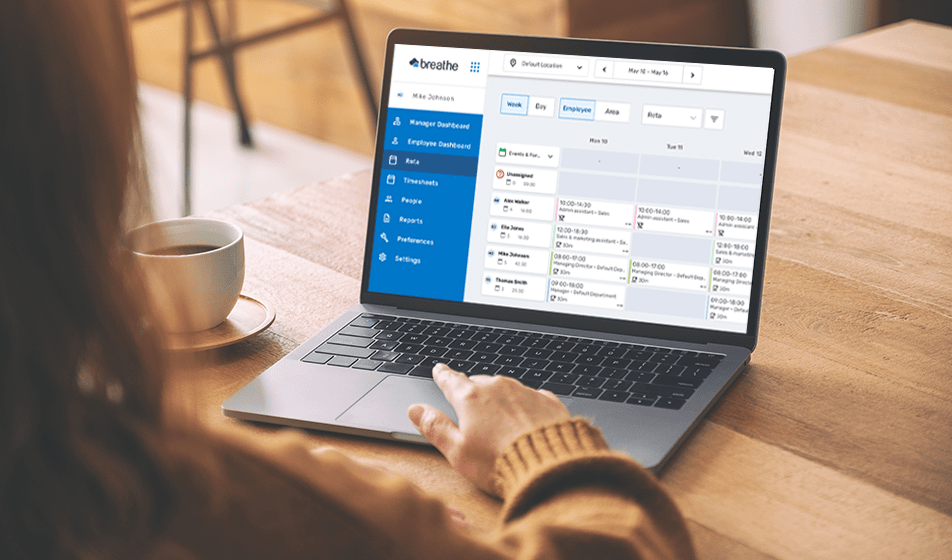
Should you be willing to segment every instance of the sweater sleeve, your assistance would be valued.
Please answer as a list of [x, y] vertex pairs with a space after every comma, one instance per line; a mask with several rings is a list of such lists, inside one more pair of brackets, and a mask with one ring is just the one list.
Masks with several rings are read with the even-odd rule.
[[500, 519], [500, 541], [515, 549], [528, 549], [534, 552], [524, 557], [541, 558], [638, 558], [642, 559], [695, 558], [684, 520], [673, 501], [653, 476], [629, 457], [610, 450], [599, 430], [582, 418], [574, 418], [526, 433], [510, 444], [496, 462], [497, 488], [505, 500]]
[[[188, 512], [177, 522], [177, 538], [194, 549], [241, 551], [235, 557], [252, 557], [251, 551], [267, 548], [270, 558], [308, 557], [309, 543], [322, 543], [320, 557], [438, 559], [556, 559], [592, 558], [691, 559], [693, 554], [684, 522], [673, 503], [654, 478], [629, 457], [611, 452], [598, 430], [585, 420], [572, 419], [528, 432], [511, 444], [496, 462], [497, 484], [504, 501], [498, 528], [489, 534], [477, 534], [458, 527], [441, 501], [426, 494], [400, 476], [367, 467], [334, 450], [309, 451], [303, 438], [289, 433], [264, 449], [241, 438], [229, 438], [232, 443], [224, 446], [229, 466], [214, 477], [216, 486], [225, 491], [224, 506]], [[238, 526], [224, 511], [237, 511], [253, 518]]]

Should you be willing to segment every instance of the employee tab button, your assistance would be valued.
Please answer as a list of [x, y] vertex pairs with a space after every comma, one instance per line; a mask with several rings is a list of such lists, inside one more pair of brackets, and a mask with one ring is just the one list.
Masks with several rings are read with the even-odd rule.
[[562, 98], [559, 104], [559, 118], [563, 119], [584, 120], [594, 120], [596, 102], [593, 100]]
[[502, 94], [501, 99], [500, 114], [516, 115], [520, 115], [524, 116], [528, 114], [529, 101], [529, 97], [526, 95]]

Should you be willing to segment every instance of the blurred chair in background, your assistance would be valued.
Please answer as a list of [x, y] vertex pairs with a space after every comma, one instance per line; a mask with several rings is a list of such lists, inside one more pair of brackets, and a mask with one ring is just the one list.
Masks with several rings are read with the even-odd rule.
[[750, 18], [747, 0], [567, 0], [569, 36], [605, 39], [637, 41], [748, 47], [752, 46]]
[[[343, 23], [353, 64], [364, 94], [364, 98], [372, 123], [376, 123], [378, 104], [365, 65], [364, 58], [346, 0], [283, 0], [315, 8], [313, 15], [290, 23], [239, 36], [235, 32], [237, 19], [235, 0], [224, 0], [225, 16], [222, 23], [211, 0], [173, 0], [163, 3], [152, 2], [149, 6], [131, 13], [130, 18], [134, 21], [158, 15], [179, 7], [184, 8], [183, 93], [184, 102], [183, 199], [183, 215], [191, 214], [191, 109], [193, 98], [193, 65], [207, 58], [216, 57], [220, 63], [232, 105], [238, 119], [239, 141], [244, 146], [253, 146], [247, 115], [237, 82], [235, 59], [236, 50], [337, 20]], [[194, 43], [195, 10], [205, 21], [211, 41], [209, 48], [197, 49]], [[131, 5], [146, 4], [148, 0], [130, 0]]]

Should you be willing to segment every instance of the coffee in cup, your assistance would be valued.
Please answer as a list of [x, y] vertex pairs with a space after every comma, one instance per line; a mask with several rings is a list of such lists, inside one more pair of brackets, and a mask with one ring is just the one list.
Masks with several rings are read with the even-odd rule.
[[148, 290], [160, 325], [169, 333], [197, 332], [213, 328], [224, 321], [237, 302], [244, 281], [244, 252], [243, 233], [240, 228], [228, 222], [207, 218], [181, 218], [156, 222], [138, 228], [129, 233], [128, 244], [144, 273]]

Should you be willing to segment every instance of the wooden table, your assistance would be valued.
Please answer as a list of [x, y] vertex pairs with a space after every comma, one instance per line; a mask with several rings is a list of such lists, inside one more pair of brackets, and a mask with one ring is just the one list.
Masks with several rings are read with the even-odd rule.
[[[686, 514], [700, 558], [890, 558], [952, 558], [952, 29], [908, 21], [790, 59], [767, 268], [760, 342], [750, 365], [660, 476]], [[189, 373], [187, 388], [200, 414], [213, 423], [232, 423], [220, 415], [220, 402], [358, 300], [370, 176], [366, 171], [215, 213], [240, 225], [247, 234], [247, 293], [273, 303], [278, 317], [270, 330], [250, 340], [207, 355], [202, 365]], [[478, 531], [491, 529], [499, 504], [456, 475], [434, 449], [314, 432], [313, 444], [336, 446], [353, 455], [379, 461], [466, 512], [470, 522]], [[270, 438], [273, 428], [248, 425], [255, 437]]]

